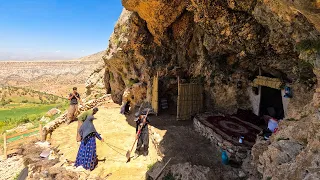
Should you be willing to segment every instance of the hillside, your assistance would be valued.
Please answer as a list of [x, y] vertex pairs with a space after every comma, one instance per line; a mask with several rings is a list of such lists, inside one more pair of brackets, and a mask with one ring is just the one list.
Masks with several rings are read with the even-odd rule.
[[[4, 86], [0, 88], [0, 115], [1, 113], [0, 122], [0, 132], [4, 131], [24, 123], [28, 123], [29, 122], [37, 124], [41, 117], [45, 115], [49, 110], [53, 108], [57, 108], [63, 111], [67, 108], [68, 103], [67, 99], [54, 95], [25, 88], [21, 87]], [[49, 118], [53, 119], [55, 116], [48, 115]]]
[[41, 92], [25, 88], [8, 86], [3, 86], [5, 87], [0, 87], [0, 96], [1, 102], [16, 103], [21, 103], [48, 104], [54, 104], [64, 102], [67, 100], [65, 99], [55, 95], [48, 94], [44, 92]]
[[95, 54], [81, 58], [76, 60], [62, 61], [12, 61], [0, 62], [0, 85], [23, 87], [61, 96], [66, 96], [66, 95], [74, 85], [80, 87], [81, 91], [84, 91], [84, 85], [87, 77], [97, 68], [103, 65], [102, 57], [104, 52], [100, 52]]
[[102, 63], [101, 61], [103, 60], [103, 56], [105, 55], [105, 51], [100, 51], [100, 52], [90, 55], [80, 58], [77, 60], [84, 61], [93, 61], [97, 62]]

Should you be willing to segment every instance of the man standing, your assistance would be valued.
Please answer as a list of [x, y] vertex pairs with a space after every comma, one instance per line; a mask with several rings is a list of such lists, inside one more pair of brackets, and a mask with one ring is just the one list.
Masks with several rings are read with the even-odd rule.
[[77, 91], [77, 87], [74, 87], [73, 90], [73, 92], [69, 94], [70, 105], [68, 111], [68, 124], [69, 124], [73, 121], [75, 120], [78, 110], [78, 103], [80, 103], [83, 107], [83, 104], [79, 94]]
[[138, 112], [135, 114], [136, 130], [136, 134], [140, 129], [140, 136], [139, 133], [137, 139], [138, 137], [137, 147], [135, 152], [135, 156], [139, 156], [142, 152], [143, 156], [148, 156], [149, 140], [149, 135], [148, 128], [149, 120], [145, 114], [140, 114], [142, 113]]

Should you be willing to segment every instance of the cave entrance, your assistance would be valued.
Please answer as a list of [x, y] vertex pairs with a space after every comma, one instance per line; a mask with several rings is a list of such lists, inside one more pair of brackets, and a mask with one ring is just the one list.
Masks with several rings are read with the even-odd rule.
[[270, 115], [268, 109], [274, 109], [274, 118], [279, 119], [283, 119], [284, 117], [283, 95], [282, 96], [281, 90], [283, 86], [283, 82], [281, 80], [274, 76], [268, 73], [264, 72], [263, 71], [262, 76], [258, 76], [257, 80], [256, 78], [256, 83], [261, 85], [260, 90], [261, 93], [259, 109], [259, 115], [261, 116], [266, 115]]
[[[159, 76], [157, 72], [157, 75], [153, 77], [152, 92], [152, 96], [151, 103], [153, 110], [156, 115], [161, 111], [168, 114], [172, 115], [176, 115], [176, 119], [181, 121], [190, 120], [196, 114], [202, 111], [203, 107], [203, 90], [204, 92], [203, 84], [197, 83], [187, 82], [186, 79], [181, 80], [180, 76], [174, 77], [165, 77], [161, 80], [159, 80]], [[176, 81], [178, 83], [165, 83], [168, 79], [172, 81]]]
[[176, 114], [177, 100], [176, 100], [178, 95], [177, 92], [177, 85], [175, 84], [169, 84], [166, 82], [169, 78], [173, 80], [173, 77], [159, 77], [159, 73], [153, 77], [151, 89], [150, 94], [151, 92], [151, 105], [153, 110], [156, 115], [161, 114], [167, 114], [175, 116]]
[[277, 89], [269, 88], [271, 87], [262, 86], [261, 89], [261, 96], [259, 112], [260, 115], [271, 115], [269, 114], [268, 113], [268, 108], [273, 108], [275, 112], [275, 117], [273, 118], [279, 119], [283, 119], [284, 117], [284, 111], [282, 99], [281, 90]]
[[270, 74], [266, 73], [261, 73], [260, 71], [260, 75], [256, 77], [253, 81], [253, 86], [249, 89], [249, 93], [250, 99], [253, 109], [253, 113], [257, 115], [258, 116], [269, 115], [268, 111], [268, 107], [274, 109], [274, 113], [275, 118], [279, 119], [283, 119], [286, 115], [286, 111], [289, 103], [289, 98], [285, 98], [284, 96], [285, 92], [283, 88], [284, 86], [284, 82], [278, 78]]

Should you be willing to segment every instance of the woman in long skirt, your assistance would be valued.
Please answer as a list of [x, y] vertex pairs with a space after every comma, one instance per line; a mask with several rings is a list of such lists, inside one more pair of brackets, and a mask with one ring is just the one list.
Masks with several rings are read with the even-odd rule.
[[82, 139], [81, 142], [77, 156], [75, 164], [76, 167], [81, 166], [86, 169], [89, 170], [93, 170], [97, 164], [96, 145], [96, 139], [94, 138], [97, 138], [103, 142], [103, 138], [97, 133], [95, 128], [92, 122], [94, 118], [92, 115], [89, 115], [85, 121], [82, 125], [79, 131], [80, 134]]

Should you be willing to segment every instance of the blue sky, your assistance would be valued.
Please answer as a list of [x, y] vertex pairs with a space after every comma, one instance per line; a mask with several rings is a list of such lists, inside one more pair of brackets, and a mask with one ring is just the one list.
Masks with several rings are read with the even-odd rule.
[[108, 45], [108, 41], [110, 36], [113, 31], [114, 26], [122, 10], [121, 0], [0, 0], [0, 60], [32, 60], [55, 59], [70, 59], [77, 58], [95, 53], [106, 49]]

